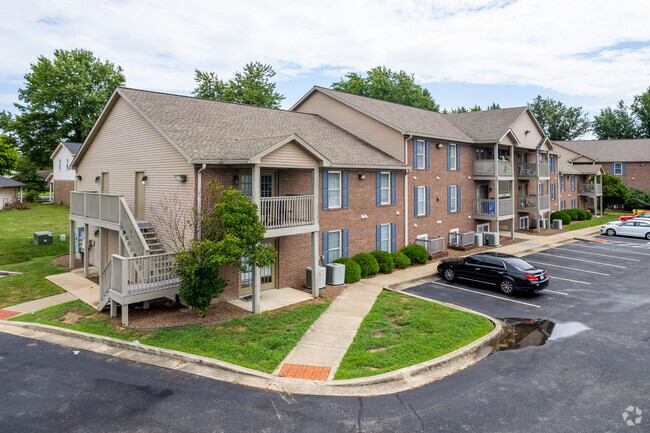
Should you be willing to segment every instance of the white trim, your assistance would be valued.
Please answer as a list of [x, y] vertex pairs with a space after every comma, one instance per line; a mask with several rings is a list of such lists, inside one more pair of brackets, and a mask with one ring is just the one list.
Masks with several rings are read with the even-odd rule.
[[[414, 142], [415, 150], [415, 154], [414, 169], [419, 170], [426, 170], [426, 141], [421, 139], [415, 139]], [[418, 152], [418, 148], [421, 143], [422, 154], [421, 155]], [[422, 160], [422, 166], [419, 165], [420, 156]]]
[[[457, 144], [453, 143], [448, 143], [449, 147], [448, 162], [449, 167], [449, 171], [458, 171], [458, 157], [457, 159], [458, 149]], [[453, 165], [451, 162], [451, 150], [453, 147]]]
[[[384, 224], [380, 224], [380, 237], [379, 242], [381, 251], [385, 251], [389, 253], [391, 253], [392, 248], [391, 227], [391, 223], [386, 223]], [[388, 245], [387, 251], [382, 249], [381, 248], [383, 241], [384, 243], [384, 238], [382, 237], [381, 236], [384, 227], [387, 227], [388, 231], [388, 236], [386, 240], [385, 241], [387, 241]]]
[[453, 188], [451, 193], [450, 196], [453, 201], [454, 206], [451, 206], [451, 202], [449, 207], [450, 213], [458, 212], [458, 186], [456, 185], [449, 185], [450, 188]]
[[[519, 229], [522, 230], [528, 230], [529, 228], [529, 216], [519, 217]], [[522, 222], [524, 222], [526, 223], [522, 225]]]
[[[327, 191], [328, 195], [327, 197], [328, 209], [337, 209], [342, 208], [342, 172], [340, 171], [327, 171], [328, 183]], [[334, 206], [330, 204], [329, 195], [330, 189], [330, 185], [329, 178], [330, 174], [338, 174], [338, 192], [339, 202], [337, 206]]]
[[[417, 216], [426, 216], [426, 187], [424, 186], [417, 186], [417, 193], [418, 207]], [[422, 200], [420, 200], [420, 194], [422, 194]], [[420, 209], [422, 209], [422, 212], [420, 212]]]
[[[327, 247], [328, 255], [328, 262], [331, 263], [335, 260], [344, 256], [341, 254], [343, 253], [342, 248], [342, 230], [338, 229], [340, 230], [335, 230], [327, 231], [328, 241], [328, 249]], [[337, 248], [333, 248], [331, 247], [332, 243], [330, 237], [331, 234], [337, 232], [338, 232], [338, 240], [339, 238], [338, 246]], [[332, 259], [330, 252], [334, 250], [338, 250], [340, 256], [335, 259]]]
[[[477, 233], [484, 232], [489, 232], [490, 230], [490, 224], [488, 223], [484, 223], [480, 224], [477, 224], [476, 227], [476, 231]], [[482, 229], [486, 229], [485, 228], [487, 227], [486, 231]]]
[[[612, 175], [621, 176], [623, 175], [623, 163], [621, 162], [613, 162], [613, 170]], [[617, 164], [619, 167], [618, 166], [620, 172], [617, 173]]]
[[[391, 173], [389, 172], [380, 172], [379, 186], [380, 192], [380, 204], [382, 205], [386, 205], [391, 204], [391, 191], [392, 187], [391, 182]], [[386, 188], [382, 188], [382, 178], [385, 174], [386, 175], [388, 180]], [[387, 199], [385, 202], [383, 199], [383, 189], [387, 189]]]

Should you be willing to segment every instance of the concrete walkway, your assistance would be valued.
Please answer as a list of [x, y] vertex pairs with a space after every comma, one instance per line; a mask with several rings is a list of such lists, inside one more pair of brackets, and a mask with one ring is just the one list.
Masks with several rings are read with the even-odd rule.
[[45, 278], [68, 292], [89, 305], [97, 309], [99, 302], [99, 286], [75, 272], [69, 272], [65, 273], [46, 276]]

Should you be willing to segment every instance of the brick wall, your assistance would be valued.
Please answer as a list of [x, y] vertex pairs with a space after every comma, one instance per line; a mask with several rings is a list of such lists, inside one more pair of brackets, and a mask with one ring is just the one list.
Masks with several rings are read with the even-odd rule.
[[[625, 162], [625, 175], [615, 175], [622, 181], [623, 181], [628, 188], [637, 188], [649, 191], [650, 189], [650, 162]], [[606, 173], [612, 175], [612, 162], [601, 162], [601, 164]]]

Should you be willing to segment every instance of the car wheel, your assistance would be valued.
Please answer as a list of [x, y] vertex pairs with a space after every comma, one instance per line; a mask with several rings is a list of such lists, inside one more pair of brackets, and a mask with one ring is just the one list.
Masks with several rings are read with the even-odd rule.
[[609, 236], [614, 236], [616, 234], [615, 230], [610, 228], [606, 230], [606, 234]]
[[450, 281], [454, 281], [456, 277], [456, 275], [454, 270], [450, 268], [446, 268], [444, 271], [443, 275], [446, 280], [452, 282]]
[[502, 293], [507, 294], [512, 294], [514, 291], [514, 284], [512, 280], [505, 278], [506, 279], [502, 279], [499, 285], [499, 287]]
[[650, 240], [650, 232], [647, 232], [645, 236], [646, 240]]

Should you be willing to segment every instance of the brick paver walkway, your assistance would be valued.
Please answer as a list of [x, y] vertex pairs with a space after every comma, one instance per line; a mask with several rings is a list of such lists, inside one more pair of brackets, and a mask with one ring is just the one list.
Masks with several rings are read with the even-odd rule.
[[330, 367], [323, 367], [304, 365], [285, 363], [278, 376], [285, 377], [304, 379], [319, 380], [326, 381], [330, 372]]
[[0, 320], [4, 320], [18, 315], [22, 313], [19, 312], [12, 311], [8, 310], [0, 309]]

